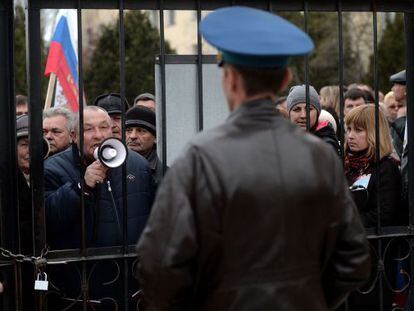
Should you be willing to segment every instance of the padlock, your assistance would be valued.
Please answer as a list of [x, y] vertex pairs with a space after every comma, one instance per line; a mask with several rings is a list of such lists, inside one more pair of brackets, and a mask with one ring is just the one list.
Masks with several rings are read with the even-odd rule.
[[48, 285], [47, 274], [44, 272], [43, 271], [44, 278], [42, 281], [41, 276], [42, 273], [38, 273], [37, 275], [37, 279], [35, 281], [34, 289], [37, 290], [43, 291], [47, 291], [48, 289]]

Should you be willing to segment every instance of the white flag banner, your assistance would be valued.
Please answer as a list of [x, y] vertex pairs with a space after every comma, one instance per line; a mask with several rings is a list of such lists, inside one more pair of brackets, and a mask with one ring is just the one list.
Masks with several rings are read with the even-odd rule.
[[[61, 16], [65, 16], [67, 19], [70, 37], [75, 54], [78, 60], [78, 56], [77, 43], [78, 45], [77, 36], [77, 10], [61, 9], [57, 15], [56, 14], [56, 18], [55, 25], [60, 20]], [[69, 102], [66, 97], [64, 93], [63, 89], [58, 79], [56, 79], [56, 85], [54, 102], [53, 106], [56, 107], [65, 105], [69, 107]]]
[[56, 85], [54, 103], [54, 107], [63, 106], [68, 106], [69, 104], [68, 100], [67, 100], [62, 87], [58, 79], [56, 81]]

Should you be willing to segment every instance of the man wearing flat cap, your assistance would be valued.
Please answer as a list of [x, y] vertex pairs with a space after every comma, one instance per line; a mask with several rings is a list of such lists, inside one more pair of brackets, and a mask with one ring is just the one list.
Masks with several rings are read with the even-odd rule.
[[399, 157], [402, 158], [403, 154], [403, 149], [405, 132], [406, 124], [406, 115], [401, 116], [401, 110], [406, 108], [406, 72], [407, 71], [403, 70], [399, 72], [391, 75], [389, 79], [392, 85], [392, 91], [394, 95], [394, 98], [399, 104], [404, 106], [398, 111], [397, 119], [392, 123], [391, 122], [390, 131], [392, 138], [394, 147]]
[[[122, 107], [121, 96], [116, 93], [111, 93], [109, 94], [103, 94], [97, 97], [94, 102], [94, 105], [103, 108], [109, 115], [111, 119], [112, 123], [112, 132], [113, 136], [117, 138], [122, 139], [122, 116], [121, 118], [122, 111]], [[128, 109], [128, 103], [125, 98], [124, 107], [125, 105], [125, 111], [129, 110]]]
[[150, 109], [155, 112], [156, 108], [155, 97], [153, 94], [149, 93], [142, 93], [135, 98], [134, 102], [134, 106], [141, 106], [146, 107]]
[[345, 299], [350, 291], [362, 285], [371, 270], [365, 232], [343, 176], [342, 165], [334, 151], [323, 142], [297, 128], [275, 112], [274, 103], [277, 94], [288, 85], [291, 75], [288, 66], [289, 56], [309, 54], [313, 48], [312, 40], [298, 28], [276, 15], [256, 9], [236, 6], [217, 10], [205, 17], [199, 28], [207, 42], [219, 49], [223, 71], [223, 89], [231, 112], [225, 123], [220, 126], [197, 135], [168, 171], [161, 184], [148, 224], [137, 246], [139, 262], [137, 274], [143, 290], [143, 299], [149, 310], [262, 310], [332, 310]]
[[141, 106], [136, 106], [129, 109], [126, 114], [125, 119], [126, 143], [129, 148], [147, 159], [149, 163], [155, 183], [158, 185], [162, 178], [162, 164], [157, 154], [156, 143], [156, 119], [155, 112], [148, 108]]

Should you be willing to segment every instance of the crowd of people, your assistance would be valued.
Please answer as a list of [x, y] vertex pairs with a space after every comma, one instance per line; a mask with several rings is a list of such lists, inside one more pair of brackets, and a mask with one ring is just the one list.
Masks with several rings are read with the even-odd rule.
[[[356, 84], [349, 85], [344, 94], [343, 127], [345, 139], [342, 143], [339, 138], [340, 99], [338, 86], [324, 86], [318, 93], [313, 86], [300, 85], [292, 86], [287, 96], [276, 99], [276, 110], [304, 131], [308, 131], [329, 145], [339, 157], [343, 157], [345, 174], [349, 188], [357, 205], [364, 226], [369, 227], [406, 224], [408, 219], [407, 202], [400, 171], [402, 157], [406, 155], [405, 137], [406, 115], [405, 70], [390, 78], [392, 89], [379, 99], [378, 138], [376, 138], [375, 105], [373, 90], [368, 85]], [[155, 99], [152, 94], [147, 93], [137, 96], [131, 109], [126, 101], [122, 102], [119, 94], [111, 93], [97, 97], [93, 105], [84, 107], [83, 145], [85, 158], [84, 193], [86, 209], [86, 238], [88, 247], [118, 245], [122, 243], [122, 169], [109, 169], [93, 156], [94, 150], [108, 137], [122, 138], [122, 128], [125, 128], [125, 142], [130, 151], [127, 162], [128, 243], [135, 243], [143, 230], [149, 216], [156, 189], [163, 177], [162, 164], [157, 154]], [[48, 244], [54, 249], [79, 248], [81, 244], [80, 201], [81, 180], [80, 171], [80, 146], [78, 116], [66, 107], [54, 107], [43, 110], [44, 155], [45, 159], [45, 197]], [[31, 252], [31, 229], [30, 188], [30, 167], [27, 98], [19, 94], [16, 98], [17, 132], [17, 153], [21, 184], [20, 192], [26, 199], [21, 202], [22, 245], [24, 251]], [[121, 116], [123, 108], [125, 112], [125, 123], [122, 127]], [[340, 151], [343, 144], [343, 155]]]
[[[195, 289], [192, 304], [209, 306], [211, 311], [232, 303], [236, 308], [245, 304], [243, 297], [254, 296], [258, 309], [267, 310], [271, 295], [281, 295], [287, 306], [309, 306], [311, 310], [337, 307], [351, 290], [362, 284], [369, 270], [368, 251], [361, 223], [366, 227], [407, 224], [407, 163], [406, 78], [404, 70], [390, 77], [390, 91], [384, 96], [378, 91], [378, 99], [370, 86], [357, 83], [344, 87], [342, 106], [339, 86], [324, 86], [319, 92], [311, 85], [296, 85], [291, 87], [287, 96], [276, 99], [275, 94], [288, 85], [290, 80], [285, 61], [287, 57], [276, 48], [270, 54], [278, 57], [259, 58], [243, 44], [236, 50], [225, 42], [226, 33], [208, 32], [217, 22], [213, 14], [212, 21], [204, 23], [203, 34], [208, 41], [222, 51], [224, 76], [223, 85], [231, 113], [226, 124], [197, 138], [163, 179], [163, 166], [157, 154], [157, 138], [155, 97], [147, 92], [137, 96], [132, 107], [116, 93], [102, 94], [89, 106], [84, 107], [82, 132], [76, 114], [66, 107], [54, 107], [43, 110], [45, 200], [47, 243], [53, 249], [70, 249], [122, 245], [125, 233], [122, 228], [127, 224], [127, 244], [139, 243], [137, 248], [140, 261], [138, 276], [149, 304], [165, 306], [182, 300], [182, 292], [192, 285]], [[30, 195], [30, 165], [27, 99], [19, 94], [16, 99], [17, 151], [21, 199], [20, 203], [22, 250], [31, 254], [32, 213]], [[121, 167], [111, 169], [94, 156], [95, 150], [109, 137], [124, 139], [129, 150], [124, 173]], [[80, 288], [76, 287], [73, 272], [59, 268], [59, 277], [53, 281], [65, 297], [79, 297]], [[90, 299], [111, 294], [117, 298], [123, 297], [119, 289], [109, 293], [101, 288], [108, 266], [102, 264], [102, 272], [89, 280]], [[235, 7], [236, 13], [217, 13], [217, 19], [236, 19], [246, 14], [244, 22], [254, 28], [254, 12]], [[300, 54], [308, 54], [314, 44], [297, 29], [300, 39], [288, 39], [281, 45], [299, 46]], [[296, 300], [277, 282], [292, 277], [294, 281], [283, 285], [301, 294], [302, 302]], [[285, 28], [292, 32], [291, 26], [266, 15], [271, 29]], [[68, 303], [51, 299], [49, 307], [54, 310], [66, 307]], [[378, 310], [378, 301], [363, 302], [365, 310]], [[273, 73], [262, 68], [262, 63], [282, 69]], [[281, 267], [287, 266], [282, 275], [274, 270], [274, 261]], [[315, 270], [321, 257], [324, 265], [320, 276]], [[303, 247], [295, 249], [291, 247], [301, 239], [306, 240]], [[84, 225], [81, 216], [81, 197], [84, 197]], [[317, 288], [316, 294], [307, 296], [308, 287]], [[208, 292], [213, 288], [218, 289], [207, 302]], [[296, 267], [302, 265], [305, 256], [310, 262], [296, 271]], [[244, 68], [251, 64], [261, 69], [256, 71]], [[254, 230], [248, 228], [252, 221], [260, 225]], [[292, 244], [281, 240], [279, 234], [291, 240]], [[234, 36], [239, 29], [229, 29]], [[384, 310], [391, 310], [391, 300]], [[123, 176], [127, 178], [123, 192]], [[351, 196], [359, 212], [355, 212]], [[344, 159], [344, 171], [339, 160]], [[342, 142], [340, 133], [346, 133]], [[135, 283], [130, 290], [138, 289]], [[281, 208], [269, 209], [269, 205]]]
[[[345, 173], [350, 187], [362, 217], [364, 225], [368, 227], [376, 227], [379, 222], [383, 225], [402, 225], [408, 222], [406, 183], [402, 183], [401, 168], [401, 163], [403, 159], [403, 150], [406, 150], [405, 136], [406, 118], [406, 74], [404, 70], [390, 76], [390, 89], [384, 97], [382, 91], [378, 91], [379, 115], [378, 123], [379, 135], [377, 140], [376, 135], [375, 96], [374, 91], [369, 85], [354, 83], [344, 88], [343, 121], [344, 142], [339, 141], [340, 115], [340, 86], [323, 86], [318, 94], [311, 84], [308, 88], [309, 104], [307, 109], [306, 102], [306, 85], [298, 85], [291, 88], [287, 97], [280, 98], [275, 106], [278, 111], [300, 127], [320, 138], [334, 148], [337, 153], [341, 156], [341, 143], [344, 147], [343, 152]], [[380, 198], [381, 216], [377, 211], [377, 192]], [[379, 190], [375, 181], [380, 176]], [[379, 143], [379, 155], [376, 154], [376, 147]], [[405, 152], [404, 158], [408, 157]]]
[[[80, 145], [80, 128], [78, 120], [79, 116], [64, 106], [48, 108], [43, 111], [45, 206], [46, 212], [47, 243], [53, 250], [81, 248], [82, 242], [81, 203], [81, 191], [84, 190], [85, 222], [85, 247], [103, 247], [123, 244], [123, 224], [128, 225], [127, 244], [136, 243], [148, 219], [156, 190], [162, 176], [162, 164], [156, 152], [156, 132], [155, 97], [148, 93], [137, 96], [134, 106], [129, 108], [127, 101], [123, 102], [119, 94], [111, 93], [98, 96], [92, 105], [83, 108], [83, 146]], [[19, 190], [20, 196], [19, 205], [22, 252], [30, 255], [32, 251], [32, 216], [30, 182], [29, 121], [27, 100], [26, 96], [18, 95], [16, 99], [19, 114], [16, 121], [17, 135], [17, 154], [19, 170]], [[94, 151], [105, 140], [111, 137], [122, 139], [122, 120], [121, 116], [123, 107], [125, 112], [125, 143], [129, 150], [126, 162], [126, 194], [124, 198], [122, 167], [110, 169], [94, 157]], [[75, 281], [73, 272], [65, 268], [59, 268], [59, 277], [53, 279], [54, 284], [68, 297], [78, 297], [80, 282]], [[102, 282], [102, 277], [106, 273], [97, 273], [97, 278], [91, 278], [91, 295], [102, 294], [97, 288]], [[66, 305], [59, 300], [49, 299], [49, 307], [58, 310]], [[85, 168], [83, 179], [80, 174], [82, 161]], [[123, 213], [124, 199], [127, 212]], [[81, 147], [84, 157], [81, 161]], [[30, 292], [31, 286], [25, 289]], [[127, 220], [122, 218], [127, 214]]]
[[[407, 155], [406, 111], [406, 74], [404, 70], [390, 77], [390, 90], [383, 96], [381, 90], [378, 94], [378, 119], [376, 119], [375, 94], [369, 85], [354, 83], [345, 88], [343, 111], [344, 118], [343, 122], [344, 142], [339, 142], [340, 128], [340, 86], [326, 86], [322, 87], [319, 94], [311, 85], [308, 87], [309, 105], [306, 104], [306, 85], [299, 85], [291, 88], [287, 97], [280, 98], [276, 105], [276, 109], [283, 115], [301, 128], [320, 138], [334, 148], [337, 154], [341, 155], [340, 145], [343, 144], [344, 173], [354, 200], [358, 208], [362, 223], [367, 227], [408, 225], [408, 210], [407, 191], [408, 177], [406, 169]], [[349, 305], [352, 310], [378, 310], [378, 296], [370, 295], [357, 297], [352, 294]], [[383, 303], [385, 310], [389, 310], [393, 307], [405, 308], [406, 300], [397, 300], [388, 288], [384, 286]], [[394, 269], [389, 278], [395, 280], [400, 274], [394, 264], [387, 260], [387, 271]], [[396, 259], [400, 250], [393, 250]]]

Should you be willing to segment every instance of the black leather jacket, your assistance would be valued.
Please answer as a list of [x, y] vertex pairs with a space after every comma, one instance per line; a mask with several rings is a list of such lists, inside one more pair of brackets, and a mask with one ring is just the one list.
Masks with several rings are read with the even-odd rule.
[[262, 310], [329, 310], [338, 305], [350, 291], [362, 284], [369, 274], [370, 262], [365, 234], [358, 213], [350, 196], [339, 159], [332, 148], [312, 135], [305, 133], [276, 114], [271, 100], [259, 100], [246, 103], [230, 114], [226, 123], [215, 129], [203, 133], [194, 139], [187, 150], [168, 171], [161, 185], [147, 226], [137, 246], [139, 262], [138, 275], [148, 310]]

